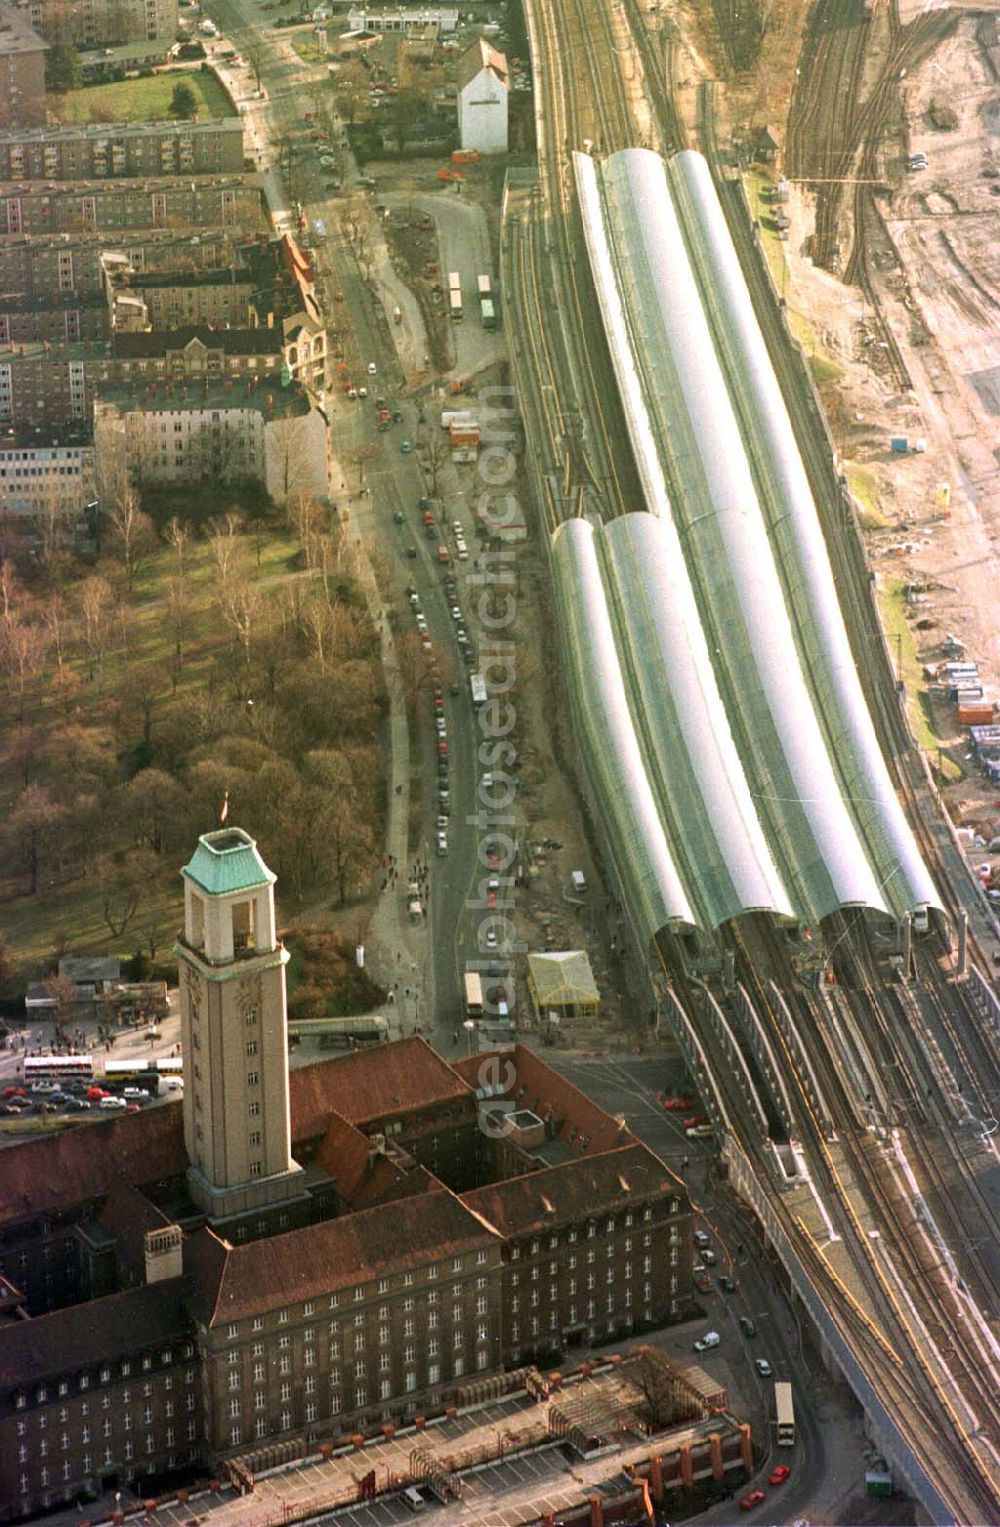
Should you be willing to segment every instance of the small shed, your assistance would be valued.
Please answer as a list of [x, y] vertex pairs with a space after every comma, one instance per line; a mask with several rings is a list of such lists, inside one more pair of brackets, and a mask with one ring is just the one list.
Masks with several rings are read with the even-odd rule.
[[93, 1000], [110, 992], [120, 980], [121, 962], [118, 957], [95, 957], [78, 956], [60, 958], [58, 966], [58, 975], [72, 982], [77, 990], [77, 1001]]
[[528, 984], [535, 1013], [538, 1018], [570, 1019], [595, 1017], [599, 1011], [600, 997], [586, 951], [554, 951], [530, 954], [528, 958]]

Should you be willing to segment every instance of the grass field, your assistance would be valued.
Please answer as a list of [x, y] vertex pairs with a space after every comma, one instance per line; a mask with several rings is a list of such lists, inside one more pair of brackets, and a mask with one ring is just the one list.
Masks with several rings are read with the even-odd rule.
[[297, 37], [292, 44], [294, 50], [303, 62], [310, 64], [324, 63], [330, 60], [331, 56], [329, 50], [305, 36]]
[[934, 730], [932, 711], [925, 692], [921, 661], [917, 652], [912, 628], [906, 617], [905, 586], [902, 580], [891, 578], [878, 586], [879, 603], [889, 645], [906, 686], [907, 717], [919, 747], [935, 761], [939, 754], [940, 772], [945, 781], [959, 780], [964, 774], [959, 764], [944, 751], [942, 741]]
[[846, 467], [846, 473], [849, 490], [858, 507], [859, 521], [863, 529], [870, 530], [885, 528], [890, 522], [882, 512], [878, 500], [877, 478], [874, 470], [865, 466], [854, 464]]
[[59, 121], [69, 123], [108, 122], [144, 122], [168, 118], [174, 86], [181, 81], [189, 85], [198, 100], [198, 120], [228, 117], [236, 114], [223, 88], [210, 72], [194, 69], [174, 71], [149, 77], [84, 88], [61, 95], [48, 95], [49, 109]]

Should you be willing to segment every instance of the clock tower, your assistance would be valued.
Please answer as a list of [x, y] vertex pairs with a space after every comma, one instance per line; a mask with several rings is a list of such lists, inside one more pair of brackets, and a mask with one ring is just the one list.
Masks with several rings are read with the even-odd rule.
[[184, 1062], [184, 1126], [190, 1195], [214, 1223], [283, 1204], [302, 1195], [302, 1171], [291, 1157], [285, 976], [288, 954], [275, 935], [274, 875], [265, 865], [252, 838], [239, 828], [226, 827], [201, 836], [192, 859], [182, 872], [185, 890], [184, 931], [176, 947], [179, 962], [182, 1051]]

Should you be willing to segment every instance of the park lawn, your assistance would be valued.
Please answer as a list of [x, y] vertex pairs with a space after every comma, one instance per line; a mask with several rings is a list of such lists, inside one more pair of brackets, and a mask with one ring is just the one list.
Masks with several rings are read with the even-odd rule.
[[173, 71], [148, 77], [82, 88], [63, 95], [48, 95], [50, 111], [63, 123], [108, 122], [144, 122], [167, 119], [175, 85], [182, 81], [190, 87], [197, 99], [199, 121], [236, 115], [229, 97], [211, 72], [194, 69]]

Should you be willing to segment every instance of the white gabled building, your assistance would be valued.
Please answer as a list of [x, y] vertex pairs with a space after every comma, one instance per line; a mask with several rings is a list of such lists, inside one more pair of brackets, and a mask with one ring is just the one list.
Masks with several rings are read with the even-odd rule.
[[460, 58], [458, 69], [458, 117], [461, 149], [476, 149], [484, 155], [506, 153], [508, 146], [509, 75], [506, 57], [481, 38]]
[[357, 6], [348, 11], [348, 30], [383, 34], [390, 33], [403, 33], [409, 35], [442, 35], [454, 33], [458, 25], [459, 12], [457, 8], [435, 8], [403, 9], [384, 11]]

